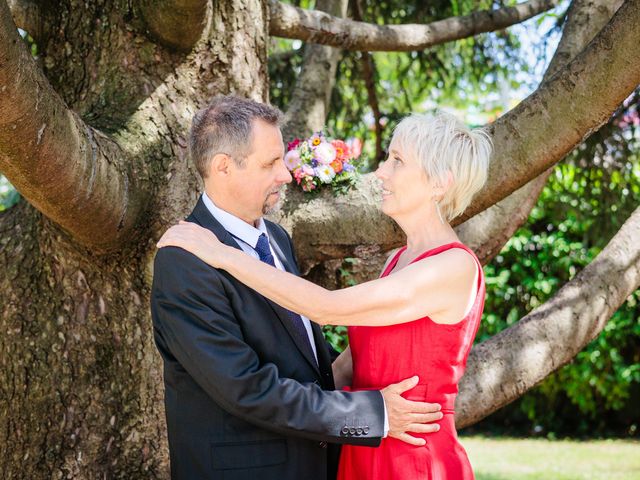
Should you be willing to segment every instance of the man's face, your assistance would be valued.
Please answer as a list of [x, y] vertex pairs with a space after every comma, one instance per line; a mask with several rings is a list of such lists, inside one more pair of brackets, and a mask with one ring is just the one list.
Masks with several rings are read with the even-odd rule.
[[279, 127], [260, 120], [254, 120], [252, 129], [253, 139], [251, 152], [244, 160], [244, 166], [238, 167], [235, 163], [231, 166], [228, 181], [228, 191], [232, 199], [236, 215], [252, 225], [263, 215], [269, 213], [275, 209], [280, 200], [282, 187], [287, 183], [291, 182], [292, 178], [284, 163], [284, 146], [282, 137]]

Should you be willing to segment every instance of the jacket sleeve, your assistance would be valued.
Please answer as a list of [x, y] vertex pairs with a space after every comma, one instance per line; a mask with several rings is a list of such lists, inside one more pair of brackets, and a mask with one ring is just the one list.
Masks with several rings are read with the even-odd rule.
[[[384, 426], [384, 404], [380, 391], [347, 392], [337, 391], [324, 391], [314, 383], [302, 384], [292, 379], [280, 377], [276, 366], [269, 363], [261, 364], [256, 353], [245, 341], [226, 289], [230, 286], [226, 274], [212, 268], [184, 250], [174, 247], [159, 249], [155, 259], [152, 295], [152, 311], [155, 325], [172, 355], [217, 404], [231, 414], [261, 427], [285, 435], [294, 435], [316, 440], [374, 446], [380, 444]], [[360, 427], [360, 435], [353, 435], [354, 427]]]

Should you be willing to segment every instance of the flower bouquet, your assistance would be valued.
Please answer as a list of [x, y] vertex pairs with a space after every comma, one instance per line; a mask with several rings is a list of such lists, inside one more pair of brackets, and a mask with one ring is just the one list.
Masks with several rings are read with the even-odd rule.
[[325, 185], [333, 187], [334, 193], [343, 193], [353, 186], [357, 177], [357, 160], [361, 152], [361, 142], [357, 139], [347, 142], [337, 139], [331, 139], [325, 136], [323, 132], [317, 132], [305, 140], [296, 139], [288, 144], [287, 152], [284, 158], [284, 162], [298, 184], [304, 192], [313, 192]]

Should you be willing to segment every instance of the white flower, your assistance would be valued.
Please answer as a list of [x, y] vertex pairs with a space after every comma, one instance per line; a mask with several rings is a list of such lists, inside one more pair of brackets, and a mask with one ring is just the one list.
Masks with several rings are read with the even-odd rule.
[[300, 165], [301, 161], [299, 153], [297, 149], [293, 149], [286, 153], [284, 158], [284, 162], [288, 170], [292, 171]]
[[328, 165], [335, 160], [336, 156], [336, 151], [334, 147], [329, 143], [323, 142], [314, 149], [314, 157], [318, 162], [320, 164], [324, 165]]
[[324, 183], [329, 184], [335, 176], [335, 171], [328, 165], [318, 165], [314, 170], [317, 177]]

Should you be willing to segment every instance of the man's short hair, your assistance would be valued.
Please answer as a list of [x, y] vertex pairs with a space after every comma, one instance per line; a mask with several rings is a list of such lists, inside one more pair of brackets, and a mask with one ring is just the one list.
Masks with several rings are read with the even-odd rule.
[[207, 106], [196, 113], [193, 119], [189, 136], [189, 150], [191, 158], [203, 180], [207, 177], [211, 159], [217, 154], [223, 153], [231, 157], [239, 167], [244, 167], [244, 161], [251, 152], [252, 146], [252, 124], [254, 120], [261, 120], [272, 125], [279, 125], [283, 113], [277, 108], [270, 105], [259, 103], [249, 99], [229, 95], [215, 97]]

